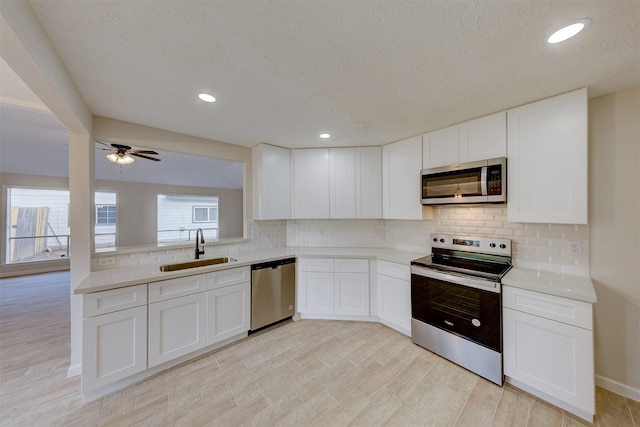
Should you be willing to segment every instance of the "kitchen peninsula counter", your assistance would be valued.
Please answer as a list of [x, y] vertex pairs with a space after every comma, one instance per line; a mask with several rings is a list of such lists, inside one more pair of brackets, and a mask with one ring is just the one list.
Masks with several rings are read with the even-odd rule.
[[[282, 247], [257, 251], [224, 254], [238, 260], [236, 261], [222, 264], [165, 272], [160, 272], [160, 264], [153, 264], [113, 268], [91, 272], [74, 290], [74, 294], [84, 294], [114, 289], [163, 280], [247, 266], [258, 263], [293, 257], [325, 257], [364, 258], [387, 261], [401, 264], [409, 265], [411, 260], [422, 257], [424, 253], [396, 250], [384, 248], [344, 248], [322, 247]], [[200, 259], [215, 258], [218, 256], [205, 257]], [[185, 262], [193, 260], [182, 260], [175, 263]]]

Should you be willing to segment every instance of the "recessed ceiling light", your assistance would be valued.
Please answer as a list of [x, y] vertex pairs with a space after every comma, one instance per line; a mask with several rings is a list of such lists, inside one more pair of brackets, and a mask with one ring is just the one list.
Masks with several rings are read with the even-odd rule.
[[198, 96], [201, 100], [206, 102], [211, 103], [215, 102], [216, 98], [213, 96], [209, 94], [205, 93], [200, 93]]
[[323, 133], [318, 136], [323, 139], [327, 139], [330, 138], [331, 135], [328, 133]]
[[567, 25], [553, 33], [548, 39], [548, 43], [553, 44], [561, 42], [566, 40], [576, 35], [580, 32], [585, 28], [590, 25], [591, 21], [589, 18], [585, 18], [573, 22]]

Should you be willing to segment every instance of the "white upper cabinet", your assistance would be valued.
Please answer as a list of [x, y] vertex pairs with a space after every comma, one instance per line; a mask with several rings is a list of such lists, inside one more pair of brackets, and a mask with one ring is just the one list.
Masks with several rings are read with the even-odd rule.
[[329, 153], [330, 175], [330, 218], [355, 218], [356, 214], [356, 152], [355, 148], [332, 148]]
[[294, 169], [294, 218], [382, 218], [381, 147], [363, 147], [356, 148], [306, 149], [292, 150]]
[[253, 218], [257, 220], [282, 219], [291, 219], [291, 153], [289, 149], [264, 144], [260, 144], [252, 149], [252, 165], [253, 173], [252, 177], [253, 187]]
[[329, 149], [297, 149], [292, 151], [293, 163], [293, 175], [294, 179], [293, 186], [294, 203], [293, 218], [330, 218], [330, 188]]
[[420, 172], [422, 164], [422, 136], [418, 136], [383, 146], [382, 150], [383, 162], [382, 168], [383, 172], [383, 217], [387, 219], [423, 219], [422, 213]]
[[587, 88], [579, 90], [512, 109], [508, 111], [508, 191], [507, 220], [513, 222], [554, 223], [587, 224], [587, 193], [588, 189], [587, 170], [587, 123], [588, 119], [587, 102]]
[[459, 124], [459, 162], [462, 163], [495, 158], [501, 157], [505, 157], [507, 152], [506, 123], [506, 112], [501, 112]]
[[423, 135], [423, 168], [426, 169], [456, 164], [459, 163], [458, 158], [458, 125], [454, 125], [449, 127], [437, 130]]
[[423, 135], [423, 168], [427, 169], [501, 157], [506, 157], [506, 112], [497, 113], [438, 130]]
[[356, 190], [356, 218], [382, 218], [382, 149], [379, 147], [364, 147], [356, 149], [355, 168]]

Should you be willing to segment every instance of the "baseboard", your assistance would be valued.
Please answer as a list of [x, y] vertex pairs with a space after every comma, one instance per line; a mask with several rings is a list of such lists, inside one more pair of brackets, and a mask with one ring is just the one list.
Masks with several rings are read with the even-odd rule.
[[74, 365], [70, 365], [67, 372], [67, 378], [73, 377], [74, 376], [81, 375], [82, 369], [82, 365], [80, 364], [76, 364]]
[[640, 403], [640, 389], [635, 388], [631, 386], [627, 385], [606, 377], [598, 375], [595, 375], [596, 385], [602, 388], [622, 396], [626, 397]]

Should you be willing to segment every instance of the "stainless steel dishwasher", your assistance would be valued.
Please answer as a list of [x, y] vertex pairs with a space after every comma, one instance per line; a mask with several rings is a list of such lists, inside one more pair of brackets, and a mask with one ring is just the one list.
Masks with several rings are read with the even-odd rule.
[[251, 332], [293, 316], [295, 312], [295, 258], [274, 261], [251, 265]]

